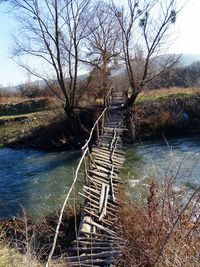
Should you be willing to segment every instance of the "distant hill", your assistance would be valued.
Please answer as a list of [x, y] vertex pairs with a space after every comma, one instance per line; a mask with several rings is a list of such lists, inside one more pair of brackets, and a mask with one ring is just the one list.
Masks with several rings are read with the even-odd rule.
[[190, 65], [195, 62], [200, 61], [200, 54], [182, 54], [181, 57], [180, 62], [181, 66], [186, 66]]
[[[185, 67], [190, 65], [195, 62], [200, 61], [200, 54], [182, 54], [180, 60], [180, 66]], [[119, 75], [124, 75], [126, 72], [125, 67], [121, 64], [116, 66], [115, 66], [111, 72], [111, 76], [114, 77], [118, 76]], [[34, 86], [42, 88], [46, 85], [44, 81], [40, 80], [35, 80], [37, 81], [31, 82], [32, 87], [33, 86]], [[18, 85], [14, 86], [6, 87], [3, 89], [8, 89], [12, 91], [18, 90], [19, 86], [27, 86], [27, 82], [23, 84]], [[79, 75], [78, 78], [79, 81], [86, 79], [86, 78], [88, 75], [86, 72], [85, 74]], [[159, 56], [161, 60], [173, 54], [163, 54]], [[177, 54], [178, 57], [181, 54]], [[176, 55], [175, 53], [174, 55]]]

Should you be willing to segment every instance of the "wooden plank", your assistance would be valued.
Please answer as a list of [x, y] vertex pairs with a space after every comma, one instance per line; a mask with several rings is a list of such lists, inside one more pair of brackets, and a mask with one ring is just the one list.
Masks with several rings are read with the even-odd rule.
[[95, 156], [101, 157], [107, 159], [112, 159], [112, 160], [121, 164], [123, 164], [125, 160], [124, 158], [115, 156], [115, 153], [111, 153], [113, 152], [111, 150], [109, 154], [108, 152], [107, 154], [103, 152], [98, 152], [100, 153], [96, 152], [92, 152], [92, 155]]
[[[89, 174], [98, 176], [102, 178], [105, 178], [106, 180], [108, 179], [109, 181], [109, 177], [110, 173], [108, 174], [107, 174], [93, 170], [88, 170], [88, 172]], [[117, 175], [114, 173], [113, 174], [113, 180], [120, 183], [123, 183], [122, 179]]]
[[[94, 146], [93, 149], [95, 150], [99, 149], [97, 150], [102, 150], [108, 152], [109, 151], [110, 153], [110, 149], [108, 148], [102, 147], [98, 147]], [[125, 154], [125, 152], [121, 150], [116, 149], [115, 152], [115, 154], [118, 154], [124, 156]]]
[[[97, 165], [101, 172], [103, 172], [107, 174], [110, 174], [110, 172], [112, 168], [113, 167], [109, 167], [107, 164], [105, 167], [105, 163], [103, 166], [103, 164], [100, 160], [99, 162], [95, 162], [96, 166]], [[119, 172], [119, 170], [115, 168], [114, 171], [115, 174], [118, 174]], [[94, 164], [92, 164], [93, 170], [95, 170], [96, 169]]]
[[[107, 206], [108, 200], [108, 196], [110, 187], [108, 184], [105, 189], [104, 198], [103, 203], [104, 201], [102, 208], [99, 218], [99, 221], [102, 221], [103, 217], [106, 216], [107, 208], [108, 204]], [[108, 207], [109, 210], [112, 208]]]
[[[119, 250], [114, 250], [116, 251], [112, 251], [99, 253], [90, 254], [89, 257], [94, 259], [103, 258], [112, 257], [120, 255], [121, 251]], [[80, 255], [79, 257], [77, 256], [68, 257], [67, 259], [69, 263], [70, 265], [72, 261], [73, 262], [80, 260], [84, 260], [88, 258], [88, 255]]]
[[[91, 207], [95, 209], [96, 210], [96, 214], [98, 214], [99, 206], [94, 204], [90, 202], [86, 202], [85, 206], [87, 207], [85, 208], [91, 208]], [[115, 217], [115, 213], [117, 211], [113, 209], [112, 212], [110, 206], [107, 212], [109, 216], [111, 216]]]
[[99, 214], [101, 214], [103, 209], [105, 195], [105, 191], [107, 186], [105, 183], [102, 183], [101, 190], [101, 192], [99, 200]]
[[114, 171], [115, 173], [119, 173], [120, 172], [119, 170], [121, 167], [122, 166], [114, 163], [113, 165], [110, 161], [106, 161], [105, 159], [103, 160], [99, 158], [95, 159], [95, 165], [99, 166], [97, 167], [101, 169], [99, 170], [102, 171], [101, 167], [105, 168], [110, 174], [112, 167], [114, 167]]
[[76, 247], [70, 248], [70, 251], [77, 251], [78, 248], [79, 250], [80, 251], [86, 253], [92, 253], [96, 252], [99, 253], [97, 252], [110, 251], [120, 249], [120, 247], [116, 246], [112, 248], [111, 246], [106, 247], [100, 246], [101, 247], [94, 246], [90, 246], [92, 247]]
[[106, 157], [109, 158], [110, 158], [112, 155], [113, 159], [117, 159], [124, 163], [125, 159], [124, 156], [120, 155], [121, 154], [117, 154], [116, 155], [115, 150], [113, 154], [112, 151], [106, 151], [102, 150], [98, 149], [100, 150], [95, 149], [97, 150], [92, 150], [92, 155], [97, 155], [97, 156], [101, 154], [101, 155]]
[[[99, 184], [99, 186], [101, 186], [103, 182], [104, 183], [108, 185], [110, 184], [110, 180], [105, 181], [107, 180], [103, 180], [99, 177], [97, 177], [93, 176], [92, 178], [95, 182]], [[116, 183], [115, 182], [114, 187], [115, 192], [117, 192], [119, 190], [120, 186]]]
[[95, 154], [95, 158], [94, 163], [96, 159], [101, 160], [108, 162], [109, 162], [114, 165], [122, 166], [124, 162], [124, 160], [117, 159], [115, 156], [115, 158], [111, 155], [107, 156], [99, 153], [100, 154]]
[[[84, 207], [84, 212], [90, 216], [95, 217], [97, 219], [99, 219], [99, 215], [95, 214], [97, 213], [92, 212], [89, 210], [85, 208]], [[113, 226], [113, 222], [111, 222], [108, 220], [103, 219], [102, 222], [103, 224], [109, 226], [107, 227], [112, 227]]]
[[95, 238], [99, 238], [97, 237], [103, 238], [117, 241], [117, 242], [121, 241], [124, 242], [128, 242], [122, 238], [121, 238], [117, 236], [115, 236], [104, 234], [100, 233], [102, 234], [96, 233], [89, 233], [89, 235], [94, 237]]
[[113, 176], [112, 178], [113, 174], [113, 169], [112, 169], [110, 177], [110, 188], [111, 192], [112, 200], [114, 203], [116, 201], [114, 189], [113, 182]]
[[[103, 246], [101, 247], [105, 246], [109, 246], [111, 243], [111, 245], [114, 244], [116, 245], [114, 241], [113, 243], [113, 239], [112, 242], [103, 240], [102, 242], [101, 240], [101, 242], [95, 239], [91, 240], [91, 241], [87, 239], [87, 241], [78, 241], [78, 244], [81, 246], [92, 246], [90, 245], [95, 246]], [[77, 241], [76, 240], [72, 242], [72, 243], [76, 245]]]
[[[105, 158], [97, 157], [96, 157], [94, 162], [97, 166], [101, 165], [107, 168], [111, 169], [112, 167], [113, 166], [115, 170], [116, 171], [123, 168], [123, 164], [121, 164], [117, 162], [113, 162], [110, 160]], [[98, 170], [97, 167], [96, 169]], [[101, 171], [100, 169], [99, 171]]]
[[116, 232], [112, 230], [107, 228], [108, 227], [105, 227], [100, 224], [93, 221], [89, 216], [85, 216], [85, 223], [86, 223], [91, 226], [94, 226], [112, 236], [117, 237], [117, 233]]

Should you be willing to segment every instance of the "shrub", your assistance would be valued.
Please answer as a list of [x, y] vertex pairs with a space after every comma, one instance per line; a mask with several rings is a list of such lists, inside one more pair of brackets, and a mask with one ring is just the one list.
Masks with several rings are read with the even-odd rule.
[[136, 206], [132, 203], [124, 204], [120, 210], [118, 222], [120, 235], [128, 242], [124, 249], [124, 257], [117, 260], [117, 266], [135, 266], [148, 267], [152, 266], [163, 267], [175, 267], [179, 266], [190, 267], [190, 266], [195, 267], [199, 266], [199, 229], [200, 221], [198, 208], [200, 204], [200, 188], [199, 188], [188, 196], [189, 193], [185, 191], [175, 192], [173, 188], [173, 179], [169, 179], [165, 186], [160, 185], [154, 180], [151, 181], [149, 187], [149, 194], [145, 208], [141, 206]]

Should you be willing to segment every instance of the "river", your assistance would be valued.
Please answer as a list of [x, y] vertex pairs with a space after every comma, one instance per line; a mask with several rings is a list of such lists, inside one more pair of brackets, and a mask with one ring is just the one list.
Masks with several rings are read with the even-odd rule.
[[[15, 150], [8, 148], [2, 148], [0, 151], [0, 217], [6, 217], [15, 216], [21, 213], [23, 207], [27, 209], [34, 217], [37, 217], [55, 212], [60, 207], [65, 195], [69, 188], [72, 182], [73, 172], [77, 164], [80, 157], [80, 152], [76, 151], [58, 152], [53, 152], [49, 153], [45, 152], [28, 150]], [[126, 161], [121, 175], [125, 178], [129, 180], [130, 193], [136, 198], [143, 196], [147, 190], [149, 177], [155, 178], [161, 181], [170, 176], [176, 177], [176, 187], [185, 186], [191, 189], [195, 189], [200, 183], [200, 136], [196, 136], [191, 138], [171, 139], [168, 142], [155, 140], [132, 145], [127, 147], [126, 152]], [[80, 182], [78, 186], [83, 186]]]

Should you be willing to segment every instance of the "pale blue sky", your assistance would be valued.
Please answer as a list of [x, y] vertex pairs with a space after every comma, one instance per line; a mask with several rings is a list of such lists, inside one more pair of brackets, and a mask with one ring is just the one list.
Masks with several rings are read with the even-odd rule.
[[[178, 16], [176, 24], [174, 30], [176, 38], [173, 45], [171, 45], [168, 51], [170, 53], [179, 53], [200, 54], [200, 35], [199, 31], [200, 23], [200, 0], [186, 0], [187, 4]], [[10, 86], [25, 82], [27, 81], [28, 77], [27, 73], [18, 66], [10, 57], [10, 50], [12, 46], [12, 40], [11, 36], [16, 24], [9, 14], [5, 13], [3, 8], [0, 4], [0, 36], [1, 40], [0, 45], [0, 85], [5, 86]]]

